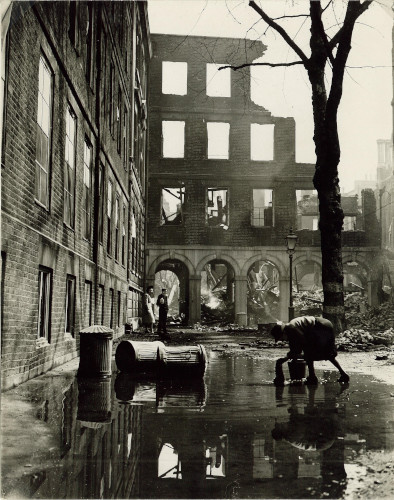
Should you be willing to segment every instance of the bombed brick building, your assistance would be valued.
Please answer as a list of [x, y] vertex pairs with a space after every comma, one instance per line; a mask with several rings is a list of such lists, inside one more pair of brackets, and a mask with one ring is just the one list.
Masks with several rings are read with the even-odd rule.
[[146, 2], [11, 2], [2, 20], [2, 75], [4, 98], [2, 137], [2, 303], [2, 386], [8, 388], [77, 356], [80, 330], [92, 324], [105, 325], [114, 330], [115, 337], [124, 333], [125, 323], [137, 322], [144, 269], [145, 161], [147, 122], [146, 98], [147, 75], [151, 50]]
[[[244, 324], [271, 322], [277, 318], [286, 319], [289, 300], [289, 260], [286, 250], [285, 238], [291, 228], [297, 231], [298, 245], [294, 259], [297, 287], [309, 279], [319, 282], [321, 271], [320, 241], [316, 195], [313, 184], [314, 164], [297, 163], [295, 155], [295, 123], [293, 118], [276, 117], [268, 110], [253, 102], [250, 95], [250, 67], [235, 71], [222, 66], [251, 62], [264, 54], [265, 47], [262, 41], [153, 34], [152, 38], [153, 56], [150, 69], [149, 100], [150, 131], [146, 277], [149, 283], [156, 283], [156, 292], [162, 283], [173, 292], [169, 273], [179, 282], [174, 311], [191, 324], [200, 321], [206, 307], [213, 309], [223, 301], [229, 320]], [[379, 254], [375, 199], [372, 192], [365, 192], [361, 201], [362, 211], [358, 210], [355, 200], [346, 200], [343, 237], [345, 270], [368, 291], [370, 303], [376, 302], [376, 278], [369, 262]]]

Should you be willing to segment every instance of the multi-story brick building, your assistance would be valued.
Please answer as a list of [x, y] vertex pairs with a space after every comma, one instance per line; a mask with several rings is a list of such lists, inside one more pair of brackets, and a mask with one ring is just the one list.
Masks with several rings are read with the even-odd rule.
[[116, 337], [124, 332], [125, 324], [136, 321], [144, 271], [145, 138], [147, 129], [146, 98], [147, 73], [151, 50], [146, 2], [11, 2], [7, 17], [4, 76], [4, 116], [2, 137], [2, 385], [8, 387], [28, 379], [76, 356], [78, 351], [78, 331], [94, 323], [111, 327]]
[[[294, 262], [301, 275], [309, 266], [321, 268], [320, 235], [317, 226], [303, 227], [297, 207], [302, 197], [313, 190], [314, 165], [295, 162], [295, 123], [293, 118], [274, 117], [268, 110], [252, 102], [250, 95], [250, 67], [235, 71], [217, 68], [227, 64], [235, 65], [250, 62], [263, 55], [265, 48], [262, 42], [222, 38], [189, 37], [156, 34], [152, 36], [153, 55], [149, 88], [150, 146], [148, 203], [147, 280], [152, 283], [160, 270], [173, 271], [179, 279], [179, 310], [192, 323], [201, 319], [201, 290], [207, 291], [207, 284], [227, 285], [226, 300], [234, 303], [234, 319], [244, 324], [249, 314], [247, 298], [256, 291], [275, 289], [279, 295], [275, 316], [286, 320], [289, 300], [289, 260], [284, 239], [291, 227], [298, 230], [298, 245]], [[357, 263], [350, 268], [368, 288], [371, 302], [375, 300], [375, 284], [370, 256], [378, 253], [376, 209], [367, 195], [363, 202], [369, 215], [368, 233], [352, 224], [343, 233], [345, 272], [347, 263]], [[358, 214], [353, 212], [348, 215], [355, 218]]]

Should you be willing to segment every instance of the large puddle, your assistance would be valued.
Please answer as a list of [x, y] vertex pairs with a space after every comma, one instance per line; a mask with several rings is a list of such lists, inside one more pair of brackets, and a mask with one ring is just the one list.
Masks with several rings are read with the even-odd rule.
[[352, 478], [364, 472], [357, 464], [357, 457], [369, 450], [389, 451], [394, 448], [393, 421], [394, 400], [390, 396], [391, 388], [366, 376], [353, 374], [349, 387], [341, 387], [336, 381], [337, 373], [317, 371], [321, 383], [316, 387], [292, 386], [277, 389], [272, 385], [274, 361], [211, 351], [205, 380], [175, 382], [132, 378], [124, 374], [114, 374], [112, 379], [97, 381], [82, 380], [66, 375], [39, 377], [3, 395], [3, 423], [2, 498], [9, 498], [257, 498], [341, 498], [352, 486]]

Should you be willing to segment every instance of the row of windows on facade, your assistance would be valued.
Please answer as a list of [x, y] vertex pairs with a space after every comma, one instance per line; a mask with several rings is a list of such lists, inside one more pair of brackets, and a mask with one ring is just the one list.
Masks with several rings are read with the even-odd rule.
[[[187, 62], [182, 62], [162, 61], [162, 93], [173, 95], [187, 95], [188, 89], [188, 66]], [[231, 97], [231, 69], [220, 69], [226, 64], [206, 63], [206, 95], [212, 97]]]
[[[121, 77], [116, 78], [115, 53], [110, 56], [109, 73], [107, 67], [107, 42], [109, 38], [104, 26], [103, 28], [102, 38], [103, 68], [103, 114], [109, 127], [112, 137], [116, 137], [118, 154], [123, 157], [123, 165], [127, 170], [129, 158], [129, 116], [128, 111], [120, 83], [116, 87], [116, 81], [121, 82]], [[146, 95], [146, 68], [145, 51], [139, 14], [136, 9], [136, 67], [134, 87], [136, 91], [136, 98], [134, 106], [134, 156], [133, 160], [136, 171], [143, 185], [145, 154], [146, 128], [146, 108], [144, 99]], [[93, 2], [82, 3], [78, 2], [70, 2], [69, 23], [69, 35], [77, 54], [82, 56], [85, 62], [85, 72], [88, 83], [92, 87], [94, 83], [95, 61], [95, 39], [94, 6]], [[130, 74], [130, 70], [132, 50], [129, 50], [133, 23], [133, 17], [127, 5], [115, 2], [116, 8], [111, 4], [111, 13], [113, 21], [117, 13], [117, 43], [122, 49], [124, 71], [126, 75]], [[116, 9], [122, 9], [122, 11], [116, 13]]]
[[[274, 124], [266, 124], [250, 123], [250, 159], [254, 161], [272, 161], [274, 158]], [[184, 158], [185, 154], [185, 121], [164, 120], [162, 123], [162, 156], [165, 158]], [[207, 159], [229, 159], [230, 129], [230, 123], [224, 122], [207, 122]], [[195, 141], [195, 137], [190, 137], [190, 142]]]
[[[49, 210], [50, 143], [52, 107], [52, 74], [45, 59], [41, 55], [39, 69], [39, 81], [37, 114], [36, 169], [35, 197], [39, 204]], [[69, 228], [75, 229], [76, 156], [77, 126], [77, 117], [69, 104], [66, 113], [65, 145], [64, 178], [64, 222]], [[114, 238], [114, 251], [115, 259], [125, 265], [127, 211], [126, 200], [121, 201], [122, 197], [118, 190], [114, 193], [113, 181], [109, 178], [106, 191], [107, 195], [106, 223], [107, 227], [107, 251], [111, 256]], [[81, 211], [82, 215], [82, 236], [89, 241], [91, 237], [92, 172], [92, 145], [86, 137], [84, 141], [83, 166], [83, 191]], [[134, 261], [139, 260], [140, 250], [137, 235], [141, 235], [141, 215], [133, 210], [131, 223], [132, 233], [132, 268], [138, 264]], [[104, 167], [101, 162], [99, 172], [99, 242], [103, 244], [104, 222], [104, 199], [105, 193], [104, 178]], [[113, 229], [116, 233], [113, 238]]]
[[[96, 317], [93, 319], [93, 287], [91, 281], [85, 280], [84, 285], [80, 316], [82, 319], [80, 327], [85, 328], [93, 324], [93, 320], [97, 324], [105, 325], [105, 312], [109, 313], [108, 327], [113, 328], [118, 328], [126, 322], [126, 305], [127, 301], [126, 294], [120, 290], [108, 289], [108, 297], [106, 300], [104, 284], [98, 286], [97, 306]], [[45, 267], [39, 267], [39, 289], [37, 337], [42, 338], [49, 342], [51, 338], [51, 316], [53, 285], [53, 270]], [[73, 338], [75, 334], [76, 300], [76, 288], [77, 280], [75, 276], [67, 275], [66, 281], [65, 304], [65, 315], [64, 334], [70, 334]], [[140, 315], [140, 298], [141, 294], [135, 290], [130, 290], [131, 304], [131, 316], [135, 317]]]
[[[229, 225], [229, 190], [222, 188], [207, 188], [206, 193], [206, 220], [209, 226], [227, 229]], [[161, 225], [181, 225], [184, 221], [185, 198], [186, 192], [185, 186], [176, 188], [163, 188], [161, 195]], [[251, 225], [255, 227], [270, 227], [274, 226], [274, 190], [270, 189], [252, 189]], [[316, 195], [314, 190], [296, 190], [297, 210], [297, 229], [306, 229], [317, 230], [319, 221]], [[356, 226], [356, 217], [350, 216], [346, 216], [344, 220], [344, 230], [354, 230]], [[316, 214], [306, 214], [304, 210], [305, 204], [309, 199], [315, 200], [308, 203], [316, 205]]]

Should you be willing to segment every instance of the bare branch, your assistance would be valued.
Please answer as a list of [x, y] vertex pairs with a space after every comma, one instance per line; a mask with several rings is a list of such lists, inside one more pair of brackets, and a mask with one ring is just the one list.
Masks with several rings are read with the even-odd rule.
[[328, 7], [329, 7], [333, 0], [329, 0], [328, 4], [326, 6], [322, 11], [323, 14]]
[[273, 18], [271, 19], [275, 21], [277, 20], [291, 18], [308, 17], [309, 17], [309, 14], [300, 14], [298, 15], [286, 15], [275, 18]]
[[270, 17], [252, 0], [248, 3], [263, 19], [266, 23], [277, 31], [291, 48], [293, 49], [300, 58], [303, 64], [306, 65], [308, 64], [309, 60], [305, 54], [301, 49], [290, 37], [285, 30]]
[[225, 0], [225, 4], [228, 11], [228, 12], [234, 20], [236, 22], [239, 24], [241, 24], [241, 22], [237, 20], [231, 11], [227, 3], [227, 0]]
[[282, 63], [271, 63], [267, 62], [255, 63], [245, 63], [241, 65], [237, 66], [230, 65], [222, 66], [218, 69], [219, 71], [225, 69], [231, 69], [235, 71], [246, 67], [257, 66], [281, 67], [286, 67], [298, 65], [303, 65], [305, 64], [301, 61], [292, 61], [294, 62]]

